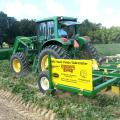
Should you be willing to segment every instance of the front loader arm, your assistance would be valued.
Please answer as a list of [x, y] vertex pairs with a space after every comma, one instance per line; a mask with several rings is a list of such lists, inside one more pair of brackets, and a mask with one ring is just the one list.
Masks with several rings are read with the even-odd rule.
[[32, 41], [30, 37], [22, 37], [18, 36], [20, 37], [16, 37], [15, 43], [13, 47], [13, 54], [15, 54], [18, 50], [19, 52], [21, 48], [19, 47], [20, 45], [24, 47], [25, 48], [33, 48], [33, 46]]

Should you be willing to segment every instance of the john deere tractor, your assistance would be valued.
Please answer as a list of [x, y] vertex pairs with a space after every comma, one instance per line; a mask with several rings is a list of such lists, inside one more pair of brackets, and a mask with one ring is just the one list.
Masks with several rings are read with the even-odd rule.
[[100, 58], [96, 50], [92, 45], [89, 37], [85, 36], [81, 36], [79, 35], [80, 29], [79, 27], [80, 23], [76, 21], [78, 20], [76, 18], [59, 16], [55, 17], [51, 17], [46, 19], [43, 19], [37, 22], [37, 36], [29, 37], [23, 37], [17, 36], [13, 46], [9, 48], [3, 46], [0, 50], [0, 60], [2, 60], [6, 59], [10, 60], [10, 65], [11, 69], [14, 73], [18, 75], [22, 75], [26, 73], [29, 69], [32, 69], [32, 71], [40, 72], [48, 69], [48, 54], [49, 54], [54, 58], [73, 59], [95, 59], [100, 62]]

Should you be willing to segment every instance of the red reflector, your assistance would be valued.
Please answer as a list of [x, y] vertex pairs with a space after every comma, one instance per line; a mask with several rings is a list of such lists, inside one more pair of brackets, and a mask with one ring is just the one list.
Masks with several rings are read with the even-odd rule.
[[78, 42], [75, 40], [74, 41], [74, 48], [78, 48], [79, 46]]
[[68, 42], [68, 39], [66, 38], [62, 38], [63, 42]]

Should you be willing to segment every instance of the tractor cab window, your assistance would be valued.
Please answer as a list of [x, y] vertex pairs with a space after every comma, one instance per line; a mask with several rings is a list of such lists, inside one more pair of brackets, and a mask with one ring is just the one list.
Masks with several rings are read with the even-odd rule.
[[65, 29], [62, 27], [61, 26], [58, 30], [58, 35], [61, 37], [67, 37], [67, 33]]
[[47, 22], [43, 22], [39, 24], [39, 29], [38, 33], [41, 40], [46, 40], [54, 38], [54, 22], [53, 21], [49, 21]]
[[[59, 23], [58, 32], [59, 36], [64, 37], [71, 38], [77, 34], [77, 27], [79, 23], [74, 21], [59, 21]], [[63, 33], [61, 35], [59, 31], [60, 30], [63, 29], [61, 30], [65, 32], [61, 32]]]
[[47, 29], [48, 27], [47, 34], [47, 39], [55, 38], [54, 37], [54, 22], [52, 21], [48, 22], [47, 23]]

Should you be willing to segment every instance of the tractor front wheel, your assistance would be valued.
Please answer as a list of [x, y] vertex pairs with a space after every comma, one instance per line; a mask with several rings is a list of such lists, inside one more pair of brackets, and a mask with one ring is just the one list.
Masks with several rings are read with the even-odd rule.
[[61, 47], [57, 45], [52, 45], [48, 46], [42, 50], [40, 54], [39, 55], [39, 61], [38, 70], [39, 72], [48, 70], [48, 54], [52, 55], [51, 56], [51, 57], [56, 58], [68, 59], [69, 57], [67, 53], [64, 48]]
[[25, 53], [19, 52], [11, 56], [10, 62], [10, 66], [11, 70], [17, 75], [21, 75], [19, 76], [26, 74], [28, 70], [28, 67], [25, 55], [23, 54]]

